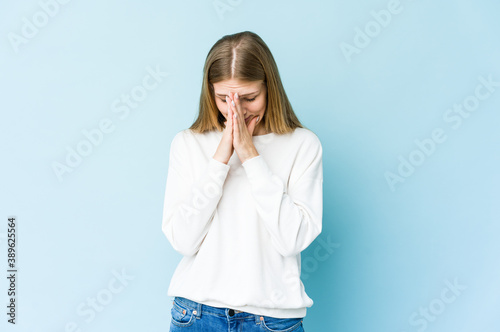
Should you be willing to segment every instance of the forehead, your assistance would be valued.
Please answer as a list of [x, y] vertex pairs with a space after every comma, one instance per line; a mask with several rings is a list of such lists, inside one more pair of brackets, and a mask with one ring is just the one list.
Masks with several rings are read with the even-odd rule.
[[263, 81], [255, 81], [251, 82], [232, 79], [228, 80], [222, 81], [213, 84], [215, 93], [218, 94], [225, 94], [229, 92], [237, 93], [242, 94], [254, 92], [259, 91], [262, 86]]

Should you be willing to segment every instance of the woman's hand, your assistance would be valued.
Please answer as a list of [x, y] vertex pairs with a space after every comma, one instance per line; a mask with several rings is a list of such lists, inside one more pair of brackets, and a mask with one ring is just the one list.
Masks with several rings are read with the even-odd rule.
[[228, 106], [228, 113], [227, 119], [224, 123], [225, 127], [223, 130], [223, 135], [215, 154], [214, 154], [213, 158], [223, 163], [227, 164], [229, 161], [234, 151], [233, 142], [233, 113], [228, 98], [226, 98], [226, 102]]
[[252, 141], [252, 136], [259, 117], [252, 118], [247, 125], [241, 107], [240, 100], [237, 94], [235, 96], [230, 92], [230, 96], [226, 98], [229, 108], [232, 120], [232, 127], [233, 145], [242, 164], [247, 160], [259, 155]]

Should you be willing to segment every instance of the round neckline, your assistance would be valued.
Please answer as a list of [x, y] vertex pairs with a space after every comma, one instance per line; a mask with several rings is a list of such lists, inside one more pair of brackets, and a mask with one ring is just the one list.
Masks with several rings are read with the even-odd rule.
[[[262, 138], [267, 138], [274, 137], [275, 133], [273, 132], [270, 133], [262, 135], [253, 135], [252, 138], [253, 140], [254, 138], [258, 140]], [[215, 131], [219, 134], [218, 135], [222, 136], [223, 134], [223, 132], [221, 131]]]
[[271, 137], [273, 137], [271, 136], [276, 134], [273, 132], [270, 133], [262, 135], [253, 135], [252, 138], [257, 138], [262, 137], [264, 138]]

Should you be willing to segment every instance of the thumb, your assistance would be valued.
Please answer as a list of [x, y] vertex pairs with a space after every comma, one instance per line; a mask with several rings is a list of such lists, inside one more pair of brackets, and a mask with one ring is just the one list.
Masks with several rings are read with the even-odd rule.
[[252, 119], [249, 124], [248, 126], [248, 130], [251, 135], [253, 135], [254, 130], [258, 121], [259, 121], [260, 117], [260, 116], [257, 117]]

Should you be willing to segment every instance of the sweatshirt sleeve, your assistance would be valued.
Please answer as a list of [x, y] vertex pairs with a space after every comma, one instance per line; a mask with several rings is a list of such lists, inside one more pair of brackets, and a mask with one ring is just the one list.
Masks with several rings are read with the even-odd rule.
[[210, 158], [200, 175], [196, 179], [192, 168], [196, 165], [190, 159], [189, 152], [196, 149], [189, 149], [180, 131], [174, 138], [170, 146], [170, 154], [164, 201], [162, 224], [162, 230], [174, 249], [185, 256], [192, 256], [197, 253], [209, 229], [216, 210], [217, 205], [222, 195], [223, 185], [228, 173], [230, 166]]
[[272, 243], [278, 252], [284, 256], [293, 256], [298, 254], [309, 246], [316, 237], [322, 232], [323, 188], [322, 147], [318, 138], [314, 135], [312, 139], [302, 145], [297, 155], [290, 175], [288, 193], [285, 192], [285, 185], [282, 179], [274, 175], [261, 155], [257, 156], [245, 161], [242, 165], [245, 170], [251, 186], [252, 194], [255, 200], [258, 212], [270, 234]]

